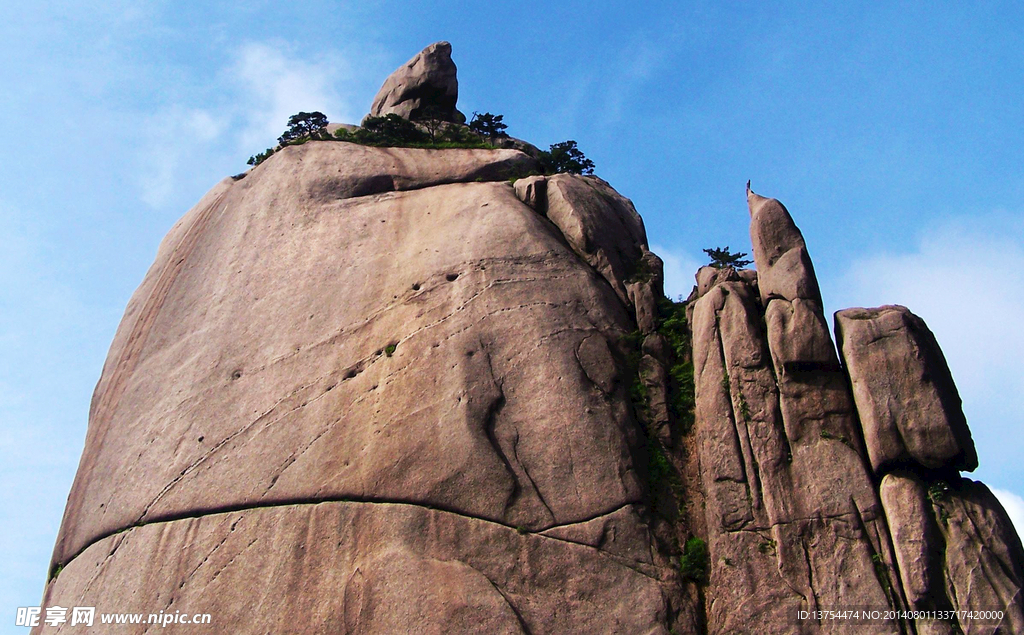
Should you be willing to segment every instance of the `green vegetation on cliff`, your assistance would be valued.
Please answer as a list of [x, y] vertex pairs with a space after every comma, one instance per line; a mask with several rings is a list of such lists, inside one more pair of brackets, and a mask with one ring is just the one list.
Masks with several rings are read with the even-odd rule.
[[[375, 147], [402, 147], [432, 149], [468, 148], [473, 149], [494, 149], [494, 143], [509, 139], [502, 115], [475, 113], [468, 125], [446, 121], [441, 114], [429, 109], [414, 122], [395, 114], [366, 117], [360, 127], [341, 127], [330, 135], [326, 129], [328, 122], [326, 116], [317, 111], [311, 113], [301, 112], [289, 118], [288, 128], [278, 139], [280, 145], [251, 156], [247, 163], [252, 166], [258, 166], [282, 148], [289, 145], [301, 145], [311, 140], [328, 141], [340, 141]], [[549, 150], [543, 151], [522, 143], [540, 164], [539, 174], [593, 174], [594, 163], [579, 150], [575, 139], [550, 145]]]

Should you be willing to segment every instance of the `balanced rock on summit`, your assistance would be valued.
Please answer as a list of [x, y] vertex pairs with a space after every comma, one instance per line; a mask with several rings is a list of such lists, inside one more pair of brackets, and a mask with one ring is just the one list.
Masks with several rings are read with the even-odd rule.
[[429, 113], [443, 120], [458, 123], [466, 122], [465, 116], [456, 109], [458, 94], [457, 68], [451, 57], [451, 44], [443, 41], [428, 46], [389, 76], [377, 94], [370, 109], [370, 116], [381, 116], [393, 114], [409, 120], [417, 120]]

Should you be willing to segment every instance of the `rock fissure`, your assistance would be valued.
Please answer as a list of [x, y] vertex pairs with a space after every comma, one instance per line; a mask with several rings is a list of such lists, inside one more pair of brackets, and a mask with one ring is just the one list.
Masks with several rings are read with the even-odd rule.
[[495, 519], [473, 515], [434, 504], [400, 499], [380, 499], [369, 497], [347, 496], [343, 497], [326, 497], [315, 499], [298, 499], [274, 501], [192, 510], [187, 512], [154, 516], [148, 520], [123, 527], [97, 537], [61, 565], [65, 567], [92, 545], [111, 537], [119, 538], [106, 558], [111, 559], [122, 541], [129, 536], [131, 530], [146, 526], [171, 523], [179, 521], [255, 510], [337, 503], [407, 506], [416, 507], [495, 525], [526, 535], [530, 535], [567, 543], [604, 552], [600, 548], [565, 538], [545, 534], [546, 531], [587, 523], [635, 505], [643, 505], [642, 501], [631, 501], [620, 504], [611, 509], [600, 511], [589, 516], [561, 523], [554, 523], [529, 530]]

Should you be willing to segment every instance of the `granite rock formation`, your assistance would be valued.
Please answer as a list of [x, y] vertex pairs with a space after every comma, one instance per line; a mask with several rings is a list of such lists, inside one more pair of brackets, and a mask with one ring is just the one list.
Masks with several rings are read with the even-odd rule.
[[465, 122], [466, 118], [456, 107], [458, 96], [457, 68], [451, 57], [451, 45], [447, 42], [437, 42], [426, 48], [389, 76], [376, 96], [370, 110], [369, 116], [381, 116], [393, 114], [409, 120], [418, 120], [429, 112], [443, 120], [458, 123]]
[[[534, 158], [516, 149], [380, 149], [332, 140], [285, 147], [241, 178], [223, 180], [172, 228], [125, 312], [94, 395], [85, 447], [55, 549], [43, 606], [96, 606], [97, 612], [210, 613], [214, 626], [173, 624], [173, 632], [448, 633], [1022, 633], [1023, 549], [1003, 509], [984, 485], [959, 477], [978, 463], [949, 371], [927, 326], [903, 307], [846, 310], [835, 318], [841, 358], [830, 336], [806, 243], [783, 204], [748, 192], [755, 271], [703, 268], [686, 307], [664, 298], [662, 263], [648, 248], [643, 222], [630, 201], [597, 177], [561, 174], [513, 178], [540, 169]], [[387, 81], [372, 111], [414, 117], [424, 95], [443, 97], [454, 114], [457, 87], [448, 44], [430, 46]], [[1002, 620], [886, 617], [864, 623], [798, 618], [798, 612], [855, 607], [883, 610], [1000, 610]], [[35, 632], [81, 631], [67, 624]]]
[[863, 429], [867, 452], [874, 470], [881, 473], [889, 466], [908, 461], [931, 470], [947, 469], [973, 471], [979, 464], [958, 393], [943, 355], [933, 335], [921, 319], [902, 306], [886, 306], [875, 309], [850, 309], [838, 312], [835, 317], [837, 341], [849, 374]]
[[[645, 487], [635, 467], [641, 435], [625, 395], [622, 341], [634, 322], [619, 288], [570, 247], [557, 225], [521, 201], [507, 181], [507, 170], [532, 166], [532, 159], [515, 150], [428, 150], [366, 147], [337, 142], [313, 142], [283, 149], [240, 181], [223, 181], [173, 228], [126, 312], [95, 394], [86, 446], [54, 555], [54, 565], [64, 567], [47, 589], [46, 605], [78, 598], [143, 612], [158, 604], [233, 617], [260, 605], [247, 626], [254, 633], [276, 628], [289, 610], [316, 605], [316, 628], [362, 632], [447, 632], [452, 625], [481, 623], [498, 632], [598, 631], [617, 623], [621, 632], [668, 632], [672, 567], [654, 548], [641, 517]], [[560, 204], [560, 219], [595, 237], [610, 234], [599, 223], [625, 224], [637, 229], [636, 255], [645, 247], [642, 223], [625, 199], [606, 200], [607, 185], [595, 178], [572, 176], [576, 198]]]
[[[844, 364], [838, 360], [824, 317], [818, 286], [804, 240], [783, 204], [748, 191], [756, 282], [730, 269], [699, 271], [691, 309], [696, 406], [694, 440], [702, 514], [691, 520], [707, 539], [712, 562], [706, 591], [707, 633], [743, 632], [758, 623], [758, 632], [1023, 633], [1021, 592], [1024, 551], [1003, 509], [984, 485], [960, 477], [959, 471], [975, 469], [977, 459], [956, 390], [938, 345], [922, 320], [902, 307], [845, 310], [836, 314], [836, 329]], [[859, 624], [825, 620], [794, 621], [796, 610], [888, 607], [897, 611], [892, 619]], [[949, 620], [899, 615], [898, 611], [1002, 611], [1002, 620], [977, 620], [966, 614]]]

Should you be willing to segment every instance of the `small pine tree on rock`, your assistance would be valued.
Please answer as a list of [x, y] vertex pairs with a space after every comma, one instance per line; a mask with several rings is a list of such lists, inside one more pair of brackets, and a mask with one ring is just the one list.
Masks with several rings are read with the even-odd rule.
[[503, 123], [503, 115], [497, 115], [487, 112], [482, 114], [474, 112], [473, 117], [468, 125], [471, 130], [481, 135], [490, 139], [504, 138], [509, 136], [505, 132], [507, 125]]
[[736, 269], [741, 269], [753, 263], [753, 261], [744, 259], [748, 254], [743, 252], [735, 253], [730, 252], [728, 246], [721, 248], [710, 248], [702, 250], [711, 258], [710, 266], [718, 268], [732, 267]]
[[316, 137], [326, 127], [329, 122], [325, 115], [317, 110], [313, 112], [300, 112], [290, 117], [288, 121], [288, 128], [278, 139], [279, 143], [283, 145], [303, 137]]
[[593, 174], [595, 164], [578, 149], [576, 140], [568, 140], [563, 142], [551, 145], [548, 152], [541, 151], [540, 161], [545, 172], [549, 174], [565, 173], [578, 174]]

